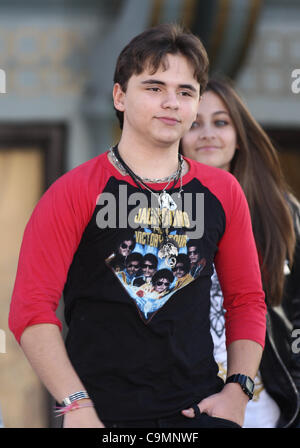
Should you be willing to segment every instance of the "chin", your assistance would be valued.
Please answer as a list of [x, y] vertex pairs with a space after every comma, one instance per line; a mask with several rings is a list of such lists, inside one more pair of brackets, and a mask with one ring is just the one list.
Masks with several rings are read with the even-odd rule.
[[156, 144], [159, 146], [165, 147], [169, 147], [173, 145], [178, 143], [180, 141], [177, 139], [156, 139]]
[[203, 156], [199, 156], [199, 154], [198, 153], [195, 157], [195, 161], [196, 160], [201, 163], [207, 165], [215, 167], [219, 167], [221, 165], [213, 158], [215, 157]]
[[164, 134], [163, 132], [159, 132], [159, 134], [153, 136], [156, 141], [162, 144], [165, 144], [170, 145], [179, 142], [181, 138], [181, 134], [177, 131], [173, 132], [169, 132]]

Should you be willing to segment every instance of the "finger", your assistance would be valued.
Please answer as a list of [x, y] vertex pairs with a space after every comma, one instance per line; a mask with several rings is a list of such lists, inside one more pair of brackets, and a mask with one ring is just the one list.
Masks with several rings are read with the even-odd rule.
[[182, 411], [183, 415], [184, 415], [191, 418], [199, 417], [201, 412], [199, 406], [196, 404], [192, 406], [192, 407]]
[[193, 418], [195, 417], [195, 413], [193, 409], [194, 408], [191, 408], [183, 410], [181, 412], [184, 416], [189, 418]]

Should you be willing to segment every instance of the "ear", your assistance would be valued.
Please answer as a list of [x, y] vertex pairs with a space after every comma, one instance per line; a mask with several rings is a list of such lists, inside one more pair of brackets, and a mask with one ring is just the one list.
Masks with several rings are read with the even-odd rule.
[[124, 112], [125, 108], [124, 106], [125, 92], [124, 93], [119, 83], [115, 83], [113, 89], [113, 100], [115, 109], [116, 109], [121, 112]]

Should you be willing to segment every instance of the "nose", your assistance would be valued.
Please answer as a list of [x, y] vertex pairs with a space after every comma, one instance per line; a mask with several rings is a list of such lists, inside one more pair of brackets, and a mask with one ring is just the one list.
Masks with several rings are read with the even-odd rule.
[[204, 123], [197, 129], [199, 129], [198, 136], [200, 139], [209, 140], [214, 139], [216, 136], [215, 128], [208, 123]]
[[179, 105], [178, 97], [176, 93], [177, 92], [167, 91], [165, 95], [162, 102], [162, 107], [166, 109], [178, 109]]

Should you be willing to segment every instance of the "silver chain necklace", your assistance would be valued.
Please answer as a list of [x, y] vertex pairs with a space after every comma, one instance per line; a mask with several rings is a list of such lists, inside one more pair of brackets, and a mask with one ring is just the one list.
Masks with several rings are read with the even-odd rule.
[[[173, 174], [164, 178], [155, 179], [151, 179], [146, 177], [141, 177], [141, 178], [144, 182], [153, 183], [163, 183], [168, 182], [168, 186], [170, 182], [171, 181], [177, 177], [178, 177], [180, 171], [183, 167], [183, 160], [180, 167], [179, 165], [177, 169]], [[122, 174], [127, 175], [129, 174], [120, 162], [114, 152], [112, 146], [109, 150], [115, 164], [122, 173]]]

